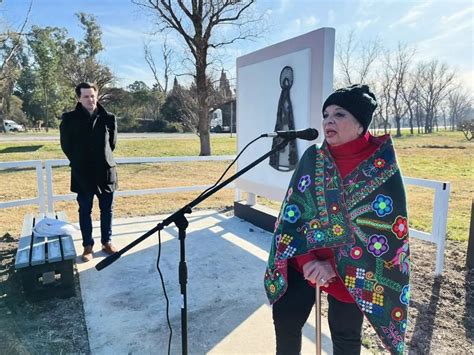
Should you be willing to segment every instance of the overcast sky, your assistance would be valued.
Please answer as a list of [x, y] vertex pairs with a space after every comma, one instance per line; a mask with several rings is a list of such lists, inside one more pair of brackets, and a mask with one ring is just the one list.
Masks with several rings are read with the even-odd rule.
[[[344, 39], [348, 32], [353, 29], [358, 39], [380, 39], [384, 48], [393, 49], [400, 43], [416, 47], [418, 60], [427, 60], [436, 59], [447, 64], [461, 75], [464, 83], [474, 89], [474, 1], [470, 0], [360, 0], [258, 0], [254, 11], [265, 15], [268, 26], [263, 38], [255, 41], [240, 42], [235, 46], [227, 49], [221, 58], [229, 77], [235, 77], [235, 61], [237, 57], [322, 27], [332, 27], [336, 29], [336, 41]], [[152, 31], [152, 18], [146, 14], [129, 0], [34, 0], [29, 23], [41, 26], [54, 26], [66, 28], [70, 36], [81, 39], [83, 32], [74, 14], [78, 12], [94, 14], [103, 32], [103, 42], [105, 50], [99, 58], [110, 67], [119, 80], [118, 85], [125, 86], [136, 80], [142, 80], [151, 86], [153, 77], [144, 59], [143, 49], [144, 43], [150, 43], [159, 61], [160, 36], [148, 34]], [[3, 0], [0, 6], [2, 20], [18, 27], [24, 18], [30, 0]], [[184, 51], [178, 41], [170, 39], [168, 44], [179, 53]]]

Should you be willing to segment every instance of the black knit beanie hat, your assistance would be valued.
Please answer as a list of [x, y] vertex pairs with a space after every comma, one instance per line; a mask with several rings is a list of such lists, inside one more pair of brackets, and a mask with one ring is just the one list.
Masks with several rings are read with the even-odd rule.
[[360, 123], [364, 129], [363, 133], [365, 134], [372, 120], [373, 113], [377, 106], [377, 102], [374, 94], [372, 93], [367, 85], [355, 84], [348, 87], [339, 89], [333, 92], [326, 100], [323, 105], [322, 112], [330, 105], [337, 105], [349, 111]]

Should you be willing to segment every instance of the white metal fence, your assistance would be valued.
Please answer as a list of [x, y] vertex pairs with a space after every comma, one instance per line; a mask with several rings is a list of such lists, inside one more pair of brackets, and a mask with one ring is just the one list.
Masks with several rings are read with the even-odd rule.
[[38, 205], [40, 213], [45, 213], [45, 199], [43, 179], [42, 170], [42, 160], [32, 160], [30, 161], [6, 162], [0, 162], [0, 170], [5, 170], [12, 169], [14, 170], [26, 168], [35, 168], [36, 174], [37, 194], [35, 198], [23, 199], [7, 201], [0, 201], [0, 209], [4, 208], [20, 206], [29, 205]]
[[437, 251], [436, 258], [435, 275], [441, 275], [444, 264], [444, 254], [447, 225], [448, 208], [450, 191], [450, 183], [437, 181], [405, 177], [403, 182], [407, 185], [412, 185], [434, 189], [434, 205], [432, 215], [432, 228], [431, 233], [428, 233], [410, 228], [410, 236], [418, 238], [422, 240], [436, 244]]
[[[37, 205], [41, 213], [46, 212], [46, 198], [47, 200], [47, 212], [53, 212], [55, 202], [75, 199], [75, 194], [58, 195], [54, 193], [53, 178], [53, 168], [59, 166], [65, 166], [70, 163], [67, 159], [59, 160], [38, 160], [14, 162], [0, 162], [0, 170], [30, 168], [35, 168], [36, 172], [37, 196], [33, 198], [0, 202], [0, 209], [26, 205]], [[431, 233], [420, 231], [410, 228], [410, 236], [435, 244], [437, 249], [435, 275], [439, 275], [443, 272], [445, 242], [447, 227], [447, 219], [450, 189], [450, 183], [431, 180], [404, 177], [405, 184], [434, 189], [434, 204], [432, 216], [432, 228]], [[235, 156], [213, 156], [207, 157], [186, 156], [182, 157], [142, 158], [122, 158], [116, 159], [118, 164], [164, 163], [210, 161], [226, 161], [233, 160]], [[203, 190], [212, 185], [194, 185], [180, 187], [117, 191], [116, 196], [135, 196], [140, 195]], [[255, 197], [249, 193], [248, 198], [250, 204], [255, 204]], [[43, 162], [45, 174], [45, 183], [43, 179]], [[235, 184], [230, 184], [225, 188], [233, 188]], [[46, 182], [46, 195], [44, 188]]]
[[[187, 156], [179, 156], [181, 157], [141, 158], [120, 158], [116, 159], [117, 164], [157, 163], [182, 162], [220, 161], [234, 160], [235, 156], [209, 156], [205, 157]], [[60, 160], [45, 160], [45, 168], [47, 192], [48, 210], [50, 212], [54, 211], [54, 203], [58, 201], [73, 200], [77, 194], [58, 195], [54, 193], [53, 180], [53, 167], [58, 166], [64, 166], [69, 164], [68, 159], [62, 159]], [[186, 192], [203, 190], [212, 185], [194, 185], [192, 186], [188, 186], [165, 188], [160, 188], [136, 190], [120, 190], [116, 192], [115, 196], [133, 196], [177, 192]], [[233, 188], [234, 184], [230, 184], [225, 188]]]

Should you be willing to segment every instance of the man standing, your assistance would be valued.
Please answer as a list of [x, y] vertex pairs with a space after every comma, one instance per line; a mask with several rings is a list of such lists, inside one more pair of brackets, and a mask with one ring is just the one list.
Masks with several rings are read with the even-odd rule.
[[93, 259], [92, 219], [91, 215], [94, 195], [98, 197], [100, 212], [101, 236], [102, 250], [108, 255], [114, 254], [118, 250], [111, 244], [112, 226], [112, 217], [114, 193], [117, 187], [117, 180], [116, 165], [113, 155], [117, 139], [117, 126], [115, 116], [108, 113], [97, 101], [98, 90], [96, 84], [86, 83], [80, 83], [75, 90], [78, 102], [74, 111], [68, 112], [62, 115], [60, 127], [60, 137], [61, 147], [70, 162], [71, 172], [71, 191], [77, 193], [77, 200], [79, 207], [79, 221], [83, 242], [84, 250], [82, 256], [82, 261], [87, 262]]

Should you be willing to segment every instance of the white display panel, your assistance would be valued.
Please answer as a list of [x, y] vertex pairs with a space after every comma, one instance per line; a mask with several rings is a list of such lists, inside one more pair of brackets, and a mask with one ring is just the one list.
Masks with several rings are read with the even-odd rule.
[[[290, 93], [295, 129], [317, 128], [321, 136], [314, 142], [296, 140], [299, 158], [309, 145], [322, 141], [321, 125], [322, 121], [321, 109], [324, 98], [328, 96], [332, 90], [334, 47], [334, 29], [323, 28], [260, 50], [237, 59], [237, 140], [239, 152], [252, 140], [261, 134], [274, 131], [277, 118], [278, 103], [282, 90], [280, 83], [280, 74], [285, 65], [293, 68], [293, 82]], [[282, 200], [293, 171], [286, 172], [277, 170], [270, 166], [267, 159], [245, 174], [236, 181], [236, 187], [241, 190], [274, 200]], [[262, 138], [247, 149], [237, 162], [238, 171], [270, 150], [273, 142], [272, 138]]]

